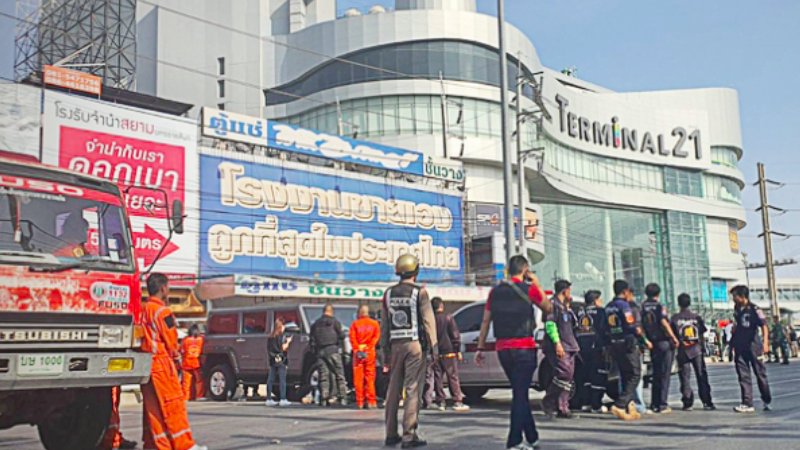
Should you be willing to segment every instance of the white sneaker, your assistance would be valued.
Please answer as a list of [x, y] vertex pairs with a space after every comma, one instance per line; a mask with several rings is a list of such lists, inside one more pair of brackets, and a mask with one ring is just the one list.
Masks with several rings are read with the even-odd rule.
[[600, 406], [602, 407], [598, 409], [592, 409], [591, 412], [595, 414], [605, 414], [609, 412], [608, 407], [604, 406]]
[[283, 407], [287, 407], [291, 405], [291, 401], [290, 403], [289, 401], [284, 399], [279, 402], [279, 406]]
[[267, 399], [265, 403], [266, 406], [271, 407], [278, 406], [278, 402], [275, 401], [271, 399]]
[[464, 404], [465, 403], [458, 402], [453, 405], [452, 410], [458, 412], [463, 412], [470, 411], [470, 407], [469, 406]]
[[512, 447], [507, 448], [510, 450], [531, 450], [535, 448], [531, 445], [524, 442]]
[[740, 413], [754, 413], [755, 411], [755, 407], [742, 404], [733, 408], [735, 412]]

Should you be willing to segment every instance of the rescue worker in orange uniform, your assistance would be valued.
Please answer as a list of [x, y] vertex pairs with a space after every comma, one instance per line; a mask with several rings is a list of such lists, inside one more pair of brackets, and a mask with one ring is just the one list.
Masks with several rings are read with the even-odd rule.
[[120, 430], [120, 424], [119, 405], [121, 398], [121, 388], [118, 386], [114, 386], [111, 391], [112, 399], [112, 411], [107, 429], [102, 441], [98, 447], [101, 450], [122, 450], [135, 449], [137, 445], [136, 441], [131, 441], [124, 438]]
[[188, 401], [204, 397], [204, 390], [203, 379], [200, 362], [200, 358], [205, 339], [200, 335], [199, 327], [195, 324], [190, 327], [188, 336], [183, 339], [180, 351], [181, 355], [182, 381], [184, 397]]
[[380, 338], [380, 324], [369, 316], [369, 305], [360, 305], [358, 312], [358, 318], [350, 325], [349, 336], [353, 352], [353, 381], [355, 388], [357, 408], [362, 409], [365, 405], [365, 396], [367, 409], [377, 408], [376, 386], [376, 348]]
[[168, 280], [164, 274], [154, 273], [147, 278], [147, 288], [149, 296], [143, 307], [143, 322], [145, 333], [142, 348], [153, 355], [151, 376], [149, 382], [141, 386], [144, 401], [143, 436], [143, 450], [207, 450], [207, 447], [197, 445], [194, 441], [190, 427], [183, 393], [178, 376], [175, 360], [179, 358], [178, 338], [175, 318], [164, 302], [169, 293]]

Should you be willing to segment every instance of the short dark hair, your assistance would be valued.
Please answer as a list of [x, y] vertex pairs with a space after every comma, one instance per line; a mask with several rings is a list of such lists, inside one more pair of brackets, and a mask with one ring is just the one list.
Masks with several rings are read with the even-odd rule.
[[555, 282], [554, 287], [554, 293], [557, 295], [564, 291], [565, 290], [571, 287], [571, 283], [567, 280], [561, 279]]
[[510, 277], [522, 274], [529, 265], [528, 260], [524, 256], [520, 255], [516, 255], [511, 257], [508, 263], [507, 268], [508, 274]]
[[685, 293], [681, 293], [678, 297], [678, 303], [679, 307], [684, 308], [688, 308], [691, 304], [691, 298], [689, 294]]
[[613, 286], [613, 290], [615, 295], [619, 295], [630, 288], [628, 282], [624, 280], [615, 280]]
[[601, 292], [598, 290], [589, 290], [584, 294], [584, 298], [585, 302], [587, 305], [595, 303], [596, 300], [601, 297]]
[[749, 299], [749, 289], [747, 286], [743, 285], [737, 285], [730, 289], [730, 294], [733, 296], [740, 296]]
[[326, 312], [330, 310], [332, 312], [334, 311], [334, 307], [332, 303], [329, 302], [325, 304], [323, 308], [323, 312]]
[[151, 296], [157, 295], [164, 286], [168, 286], [169, 281], [166, 275], [159, 273], [153, 273], [148, 276], [147, 283], [146, 281], [148, 294]]
[[661, 290], [660, 286], [656, 283], [649, 283], [645, 288], [645, 293], [648, 298], [654, 298], [660, 295], [661, 291]]
[[431, 301], [432, 307], [434, 311], [438, 310], [439, 308], [443, 303], [443, 299], [440, 297], [434, 297]]

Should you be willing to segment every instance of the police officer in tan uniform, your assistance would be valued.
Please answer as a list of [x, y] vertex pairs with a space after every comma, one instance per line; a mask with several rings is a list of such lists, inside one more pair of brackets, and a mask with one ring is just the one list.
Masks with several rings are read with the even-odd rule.
[[[385, 444], [390, 447], [402, 442], [402, 448], [414, 448], [428, 444], [417, 435], [419, 409], [426, 370], [426, 356], [429, 351], [433, 359], [438, 358], [438, 348], [435, 319], [430, 299], [426, 290], [415, 283], [419, 270], [419, 261], [414, 255], [404, 254], [397, 259], [395, 266], [396, 274], [400, 276], [401, 282], [386, 290], [383, 300], [381, 332], [381, 347], [384, 354], [385, 370], [389, 370], [390, 377], [385, 404], [386, 435]], [[407, 394], [404, 405], [403, 428], [402, 438], [398, 433], [397, 417], [400, 399], [403, 391]]]

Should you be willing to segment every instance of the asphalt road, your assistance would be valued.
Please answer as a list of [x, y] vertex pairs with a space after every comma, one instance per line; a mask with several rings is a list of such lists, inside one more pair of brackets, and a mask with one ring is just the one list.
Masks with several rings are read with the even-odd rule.
[[[739, 391], [733, 366], [717, 364], [709, 367], [714, 400], [720, 410], [713, 412], [696, 411], [688, 412], [676, 411], [668, 415], [647, 416], [639, 422], [627, 423], [619, 421], [608, 415], [581, 415], [579, 419], [544, 421], [535, 400], [537, 424], [541, 433], [541, 449], [716, 449], [735, 450], [800, 449], [800, 362], [794, 360], [791, 366], [769, 365], [768, 370], [774, 398], [774, 412], [760, 412], [760, 401], [755, 402], [759, 412], [753, 415], [736, 415], [731, 408], [739, 403]], [[332, 449], [380, 448], [383, 441], [383, 411], [360, 411], [352, 409], [326, 409], [308, 406], [295, 406], [281, 409], [264, 407], [261, 402], [231, 403], [195, 402], [189, 406], [193, 431], [198, 441], [213, 450], [287, 449], [315, 448]], [[421, 419], [421, 433], [429, 441], [431, 449], [500, 449], [504, 447], [510, 399], [507, 391], [491, 391], [487, 398], [467, 413], [442, 412], [424, 412]], [[0, 432], [0, 449], [41, 450], [34, 427], [21, 426]], [[135, 405], [122, 407], [122, 427], [126, 437], [139, 439], [141, 433], [141, 409]], [[678, 379], [674, 377], [671, 398], [672, 407], [679, 407]]]

